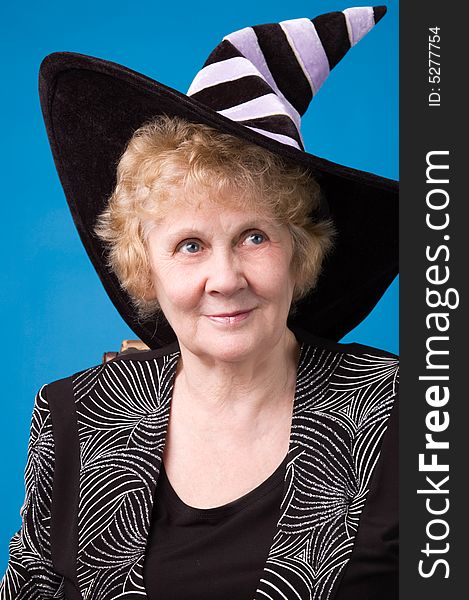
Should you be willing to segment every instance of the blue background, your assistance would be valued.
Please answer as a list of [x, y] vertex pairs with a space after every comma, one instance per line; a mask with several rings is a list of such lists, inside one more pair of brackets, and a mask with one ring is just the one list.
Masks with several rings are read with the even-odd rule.
[[[239, 0], [234, 4], [217, 1], [137, 2], [83, 0], [75, 3], [51, 0], [45, 4], [28, 0], [18, 3], [8, 2], [2, 9], [0, 36], [3, 88], [1, 97], [3, 130], [1, 149], [2, 197], [1, 248], [3, 279], [0, 295], [3, 341], [0, 441], [1, 520], [0, 527], [0, 578], [6, 566], [9, 538], [20, 525], [19, 509], [23, 500], [23, 474], [33, 398], [40, 385], [98, 363], [104, 351], [119, 349], [121, 339], [134, 337], [106, 297], [78, 239], [54, 167], [42, 121], [37, 93], [37, 73], [41, 59], [50, 52], [68, 50], [97, 56], [123, 64], [182, 91], [187, 90], [196, 71], [224, 35], [246, 26], [320, 14], [354, 5], [353, 1]], [[398, 178], [398, 1], [388, 2], [388, 15], [336, 67], [303, 119], [303, 134], [309, 151], [331, 160], [392, 178]], [[371, 315], [345, 338], [398, 352], [398, 289], [395, 281]]]

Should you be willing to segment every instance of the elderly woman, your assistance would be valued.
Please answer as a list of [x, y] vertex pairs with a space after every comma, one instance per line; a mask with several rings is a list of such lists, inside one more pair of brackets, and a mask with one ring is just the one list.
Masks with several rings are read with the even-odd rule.
[[[352, 197], [386, 201], [396, 196], [393, 183], [316, 159], [302, 150], [300, 133], [292, 125], [301, 93], [292, 89], [288, 101], [272, 49], [281, 49], [277, 28], [269, 25], [233, 33], [216, 48], [190, 89], [193, 100], [110, 63], [73, 55], [52, 55], [42, 66], [42, 101], [53, 152], [81, 237], [114, 302], [152, 350], [122, 355], [112, 361], [43, 387], [37, 397], [33, 418], [22, 529], [12, 540], [9, 568], [3, 582], [2, 598], [81, 598], [262, 599], [394, 598], [396, 594], [396, 358], [388, 353], [354, 344], [342, 345], [315, 337], [309, 328], [307, 299], [318, 281], [325, 256], [332, 249], [336, 220], [338, 248], [345, 215], [334, 209], [334, 198], [347, 189]], [[350, 48], [383, 14], [381, 9], [352, 9], [339, 13], [279, 24], [300, 54], [305, 52], [304, 36], [314, 28], [332, 67], [340, 33], [348, 32]], [[272, 120], [252, 114], [257, 84], [267, 85], [267, 67], [275, 76], [268, 100], [277, 110]], [[225, 114], [217, 121], [213, 107], [202, 110], [202, 100], [229, 104], [234, 80], [243, 81], [234, 94], [244, 118], [233, 124]], [[356, 314], [336, 306], [336, 328], [345, 327], [371, 307], [381, 290], [375, 276], [373, 291], [368, 290]], [[325, 267], [321, 276], [332, 281], [329, 291], [344, 284], [337, 276], [338, 262], [348, 263], [339, 252], [334, 271]], [[263, 62], [248, 44], [255, 30]], [[390, 268], [387, 254], [382, 264], [382, 287]], [[308, 62], [308, 75], [317, 83], [320, 73]], [[116, 177], [111, 172], [112, 156], [120, 156]], [[322, 299], [322, 319], [331, 306]], [[106, 97], [114, 101], [115, 111], [109, 111]], [[112, 180], [112, 194], [102, 194]], [[352, 245], [344, 249], [355, 257]]]

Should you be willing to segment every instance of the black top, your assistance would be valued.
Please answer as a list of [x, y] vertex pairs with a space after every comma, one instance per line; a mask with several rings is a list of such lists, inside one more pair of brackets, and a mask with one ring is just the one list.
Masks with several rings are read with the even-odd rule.
[[[147, 595], [150, 600], [218, 600], [223, 597], [232, 600], [251, 600], [259, 584], [279, 517], [288, 455], [273, 474], [255, 489], [238, 499], [223, 506], [210, 509], [195, 509], [183, 503], [172, 488], [163, 467], [158, 481], [152, 515], [152, 521], [144, 568], [144, 578]], [[367, 501], [363, 511], [352, 555], [338, 587], [334, 600], [396, 600], [398, 596], [398, 560], [397, 493], [389, 493], [398, 489], [397, 462], [398, 406], [396, 402], [383, 443], [379, 460], [374, 472]]]
[[287, 460], [287, 456], [273, 474], [253, 490], [238, 499], [219, 507], [208, 509], [199, 509], [188, 506], [179, 498], [171, 485], [163, 468], [158, 480], [144, 570], [145, 586], [149, 600], [219, 600], [224, 597], [233, 600], [247, 600], [253, 597], [263, 570], [279, 516]]

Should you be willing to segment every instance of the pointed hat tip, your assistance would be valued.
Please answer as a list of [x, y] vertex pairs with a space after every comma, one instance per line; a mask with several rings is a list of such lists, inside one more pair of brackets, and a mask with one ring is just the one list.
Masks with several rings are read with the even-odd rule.
[[387, 11], [387, 7], [383, 5], [384, 6], [377, 6], [373, 7], [374, 17], [375, 23], [378, 23], [386, 13]]

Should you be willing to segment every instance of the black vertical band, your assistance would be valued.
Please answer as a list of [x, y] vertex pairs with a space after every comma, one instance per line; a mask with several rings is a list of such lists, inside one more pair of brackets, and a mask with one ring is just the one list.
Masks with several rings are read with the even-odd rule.
[[467, 125], [467, 100], [461, 86], [465, 78], [461, 52], [466, 36], [466, 21], [453, 3], [428, 0], [423, 8], [414, 2], [402, 2], [400, 14], [400, 122], [401, 144], [400, 156], [401, 190], [400, 214], [401, 294], [400, 300], [402, 376], [401, 383], [402, 412], [401, 417], [401, 566], [400, 573], [401, 597], [434, 600], [458, 598], [466, 585], [468, 532], [467, 501], [468, 408], [467, 395], [467, 301], [469, 297], [469, 282], [467, 274]]
[[51, 524], [51, 551], [54, 568], [64, 579], [66, 600], [83, 600], [79, 589], [76, 570], [78, 546], [78, 515], [80, 455], [76, 413], [71, 378], [66, 378], [54, 382], [46, 387], [46, 392], [51, 414], [54, 441], [55, 463], [53, 483]]

